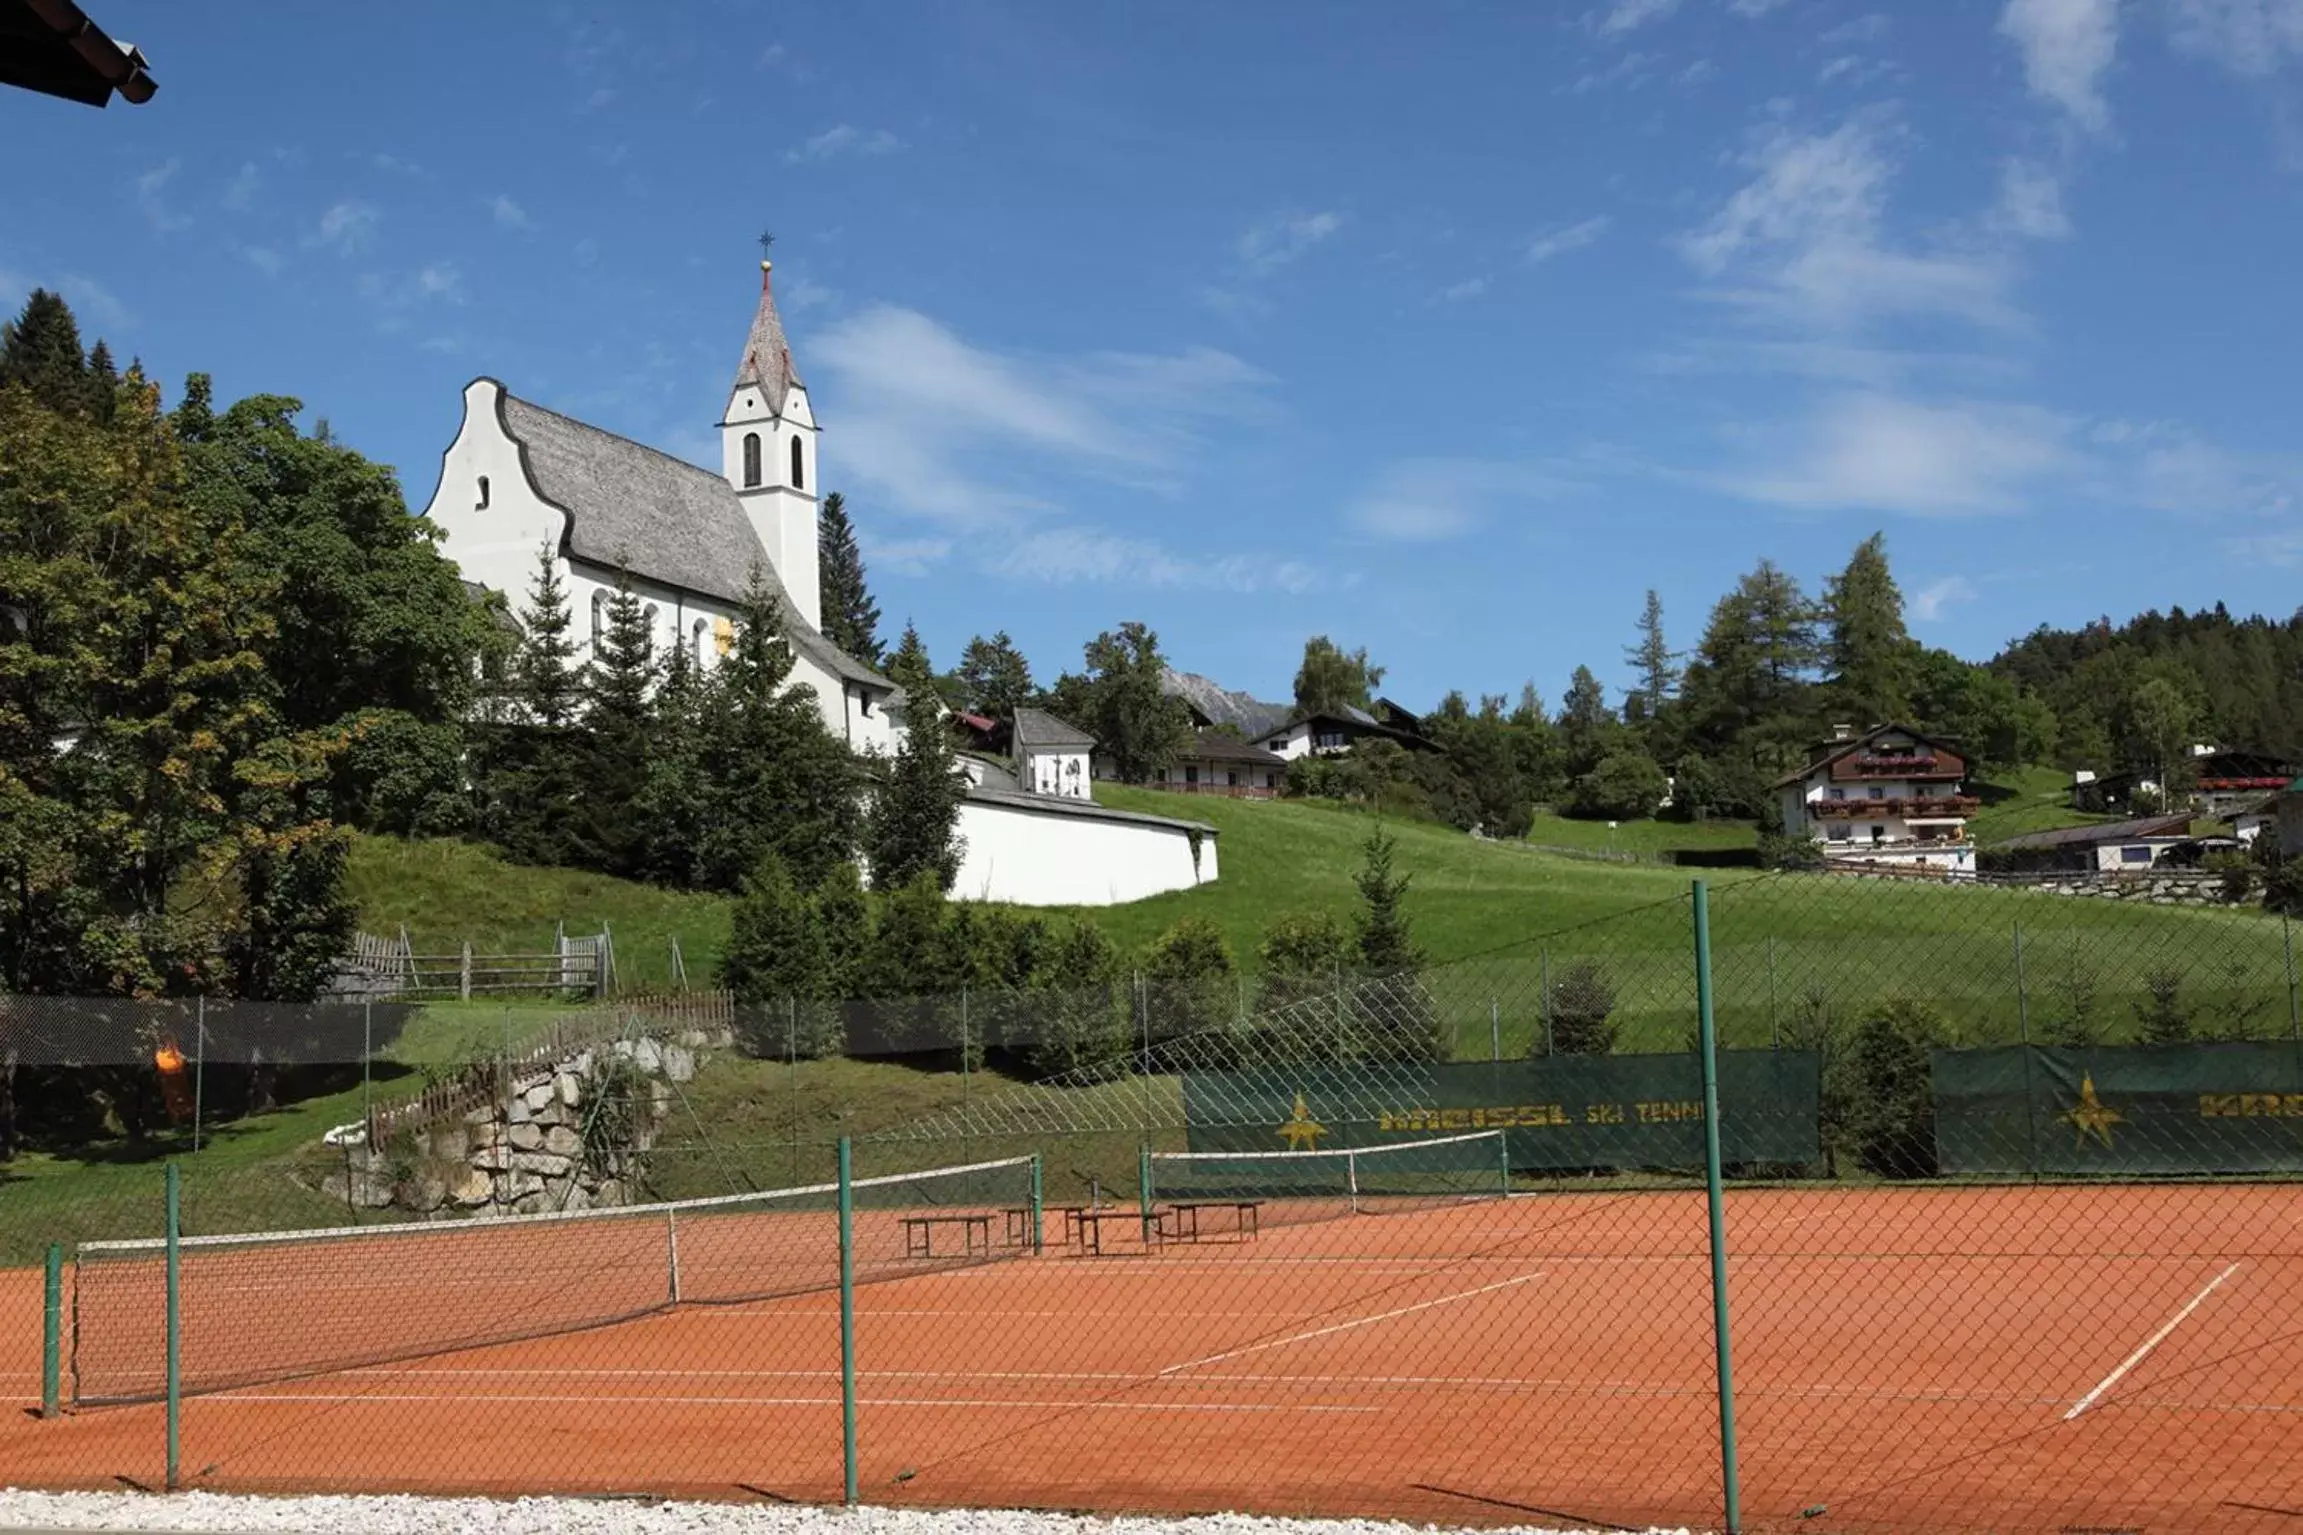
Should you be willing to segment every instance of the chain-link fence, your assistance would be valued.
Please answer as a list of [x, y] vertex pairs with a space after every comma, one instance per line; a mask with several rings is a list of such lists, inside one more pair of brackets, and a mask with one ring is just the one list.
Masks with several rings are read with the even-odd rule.
[[[469, 1105], [391, 1123], [389, 1144], [229, 1158], [257, 1115], [180, 1154], [178, 1261], [148, 1241], [167, 1204], [152, 1163], [126, 1165], [138, 1217], [59, 1223], [55, 1237], [94, 1236], [58, 1278], [61, 1420], [0, 1425], [0, 1453], [28, 1484], [166, 1481], [204, 1487], [613, 1492], [1119, 1510], [1374, 1514], [1424, 1521], [1823, 1530], [2273, 1528], [2302, 1515], [2303, 1045], [2291, 927], [2274, 914], [1989, 887], [1794, 875], [1746, 879], [1459, 961], [1396, 974], [1126, 976], [1093, 988], [734, 1007], [721, 1028], [569, 1030]], [[32, 1359], [40, 1273], [0, 1274], [0, 1323]], [[420, 1054], [429, 1015], [414, 1016], [391, 1048]], [[168, 1397], [171, 1313], [179, 1406], [98, 1399]]]

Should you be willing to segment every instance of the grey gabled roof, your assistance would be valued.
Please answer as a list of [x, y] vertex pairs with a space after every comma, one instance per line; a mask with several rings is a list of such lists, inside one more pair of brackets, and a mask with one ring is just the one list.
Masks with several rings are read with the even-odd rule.
[[1046, 711], [1033, 708], [1021, 708], [1016, 711], [1012, 724], [1013, 738], [1020, 748], [1079, 746], [1092, 747], [1096, 742], [1092, 735]]
[[761, 387], [769, 413], [780, 417], [791, 386], [799, 383], [785, 334], [771, 295], [770, 264], [763, 260], [760, 299], [734, 382], [735, 389], [754, 384]]
[[1193, 744], [1178, 755], [1184, 759], [1237, 762], [1266, 767], [1286, 766], [1286, 759], [1259, 746], [1227, 735], [1210, 727], [1196, 730]]
[[751, 570], [759, 569], [779, 607], [788, 643], [831, 674], [869, 689], [893, 693], [895, 684], [806, 624], [793, 607], [733, 488], [720, 475], [499, 390], [498, 409], [502, 428], [518, 447], [536, 493], [568, 514], [568, 552], [572, 558], [733, 603], [741, 601]]

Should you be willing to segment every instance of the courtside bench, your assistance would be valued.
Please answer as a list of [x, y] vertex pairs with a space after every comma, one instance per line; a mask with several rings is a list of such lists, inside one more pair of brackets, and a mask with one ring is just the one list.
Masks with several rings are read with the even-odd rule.
[[1202, 1240], [1201, 1216], [1208, 1211], [1231, 1211], [1232, 1223], [1228, 1228], [1220, 1227], [1207, 1235], [1241, 1241], [1255, 1240], [1260, 1234], [1260, 1200], [1246, 1199], [1175, 1200], [1155, 1212], [1146, 1235], [1160, 1242], [1197, 1242]]
[[928, 1259], [937, 1256], [933, 1250], [934, 1234], [938, 1228], [956, 1227], [960, 1229], [964, 1256], [988, 1254], [992, 1246], [989, 1230], [992, 1215], [987, 1212], [959, 1212], [950, 1214], [906, 1216], [902, 1218], [906, 1258]]

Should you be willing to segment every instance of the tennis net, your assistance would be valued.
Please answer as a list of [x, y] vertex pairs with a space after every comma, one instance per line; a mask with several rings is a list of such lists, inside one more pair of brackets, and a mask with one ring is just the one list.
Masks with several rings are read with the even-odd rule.
[[1287, 1151], [1271, 1150], [1156, 1152], [1146, 1157], [1146, 1194], [1148, 1202], [1255, 1201], [1266, 1204], [1264, 1223], [1315, 1220], [1338, 1215], [1503, 1197], [1510, 1190], [1504, 1132], [1484, 1131], [1387, 1145]]
[[[180, 1238], [181, 1390], [212, 1392], [594, 1328], [679, 1307], [759, 1301], [838, 1287], [838, 1182], [761, 1192], [600, 1210], [492, 1218]], [[1034, 1157], [1020, 1157], [851, 1181], [856, 1280], [861, 1283], [1027, 1254], [1037, 1241]], [[74, 1404], [89, 1406], [157, 1399], [166, 1391], [167, 1244], [163, 1238], [80, 1243], [74, 1266], [70, 1380]]]

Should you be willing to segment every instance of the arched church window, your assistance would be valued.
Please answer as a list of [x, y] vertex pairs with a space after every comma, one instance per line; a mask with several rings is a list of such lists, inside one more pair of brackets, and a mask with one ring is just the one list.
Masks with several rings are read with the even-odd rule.
[[791, 484], [794, 489], [804, 489], [803, 440], [796, 433], [791, 442]]
[[605, 635], [606, 625], [607, 594], [603, 591], [594, 591], [591, 600], [591, 638], [596, 649]]
[[743, 440], [743, 481], [746, 488], [758, 487], [761, 482], [761, 443], [758, 433], [747, 433]]
[[710, 625], [706, 618], [699, 617], [694, 623], [692, 633], [692, 659], [699, 668], [706, 663], [707, 649], [709, 643]]
[[652, 656], [654, 641], [657, 635], [656, 624], [659, 617], [658, 604], [650, 603], [644, 606], [644, 616], [648, 637], [648, 649]]
[[488, 476], [482, 475], [477, 478], [477, 498], [476, 510], [488, 510], [490, 503], [490, 485]]

